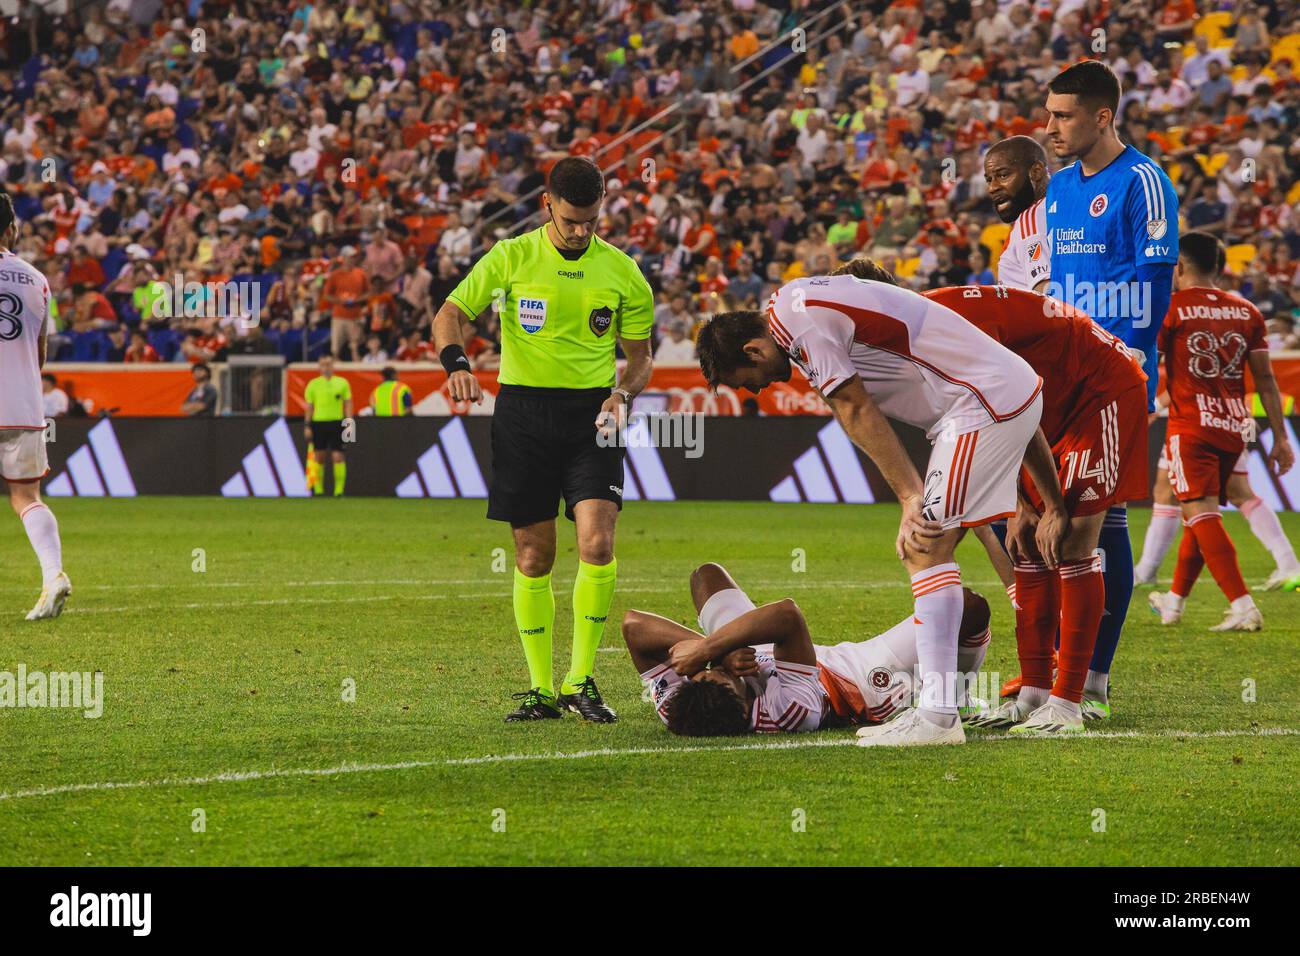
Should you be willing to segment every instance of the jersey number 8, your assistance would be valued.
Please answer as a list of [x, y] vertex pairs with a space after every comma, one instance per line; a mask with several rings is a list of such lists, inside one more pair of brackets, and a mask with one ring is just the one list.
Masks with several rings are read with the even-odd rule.
[[22, 307], [22, 300], [11, 292], [0, 293], [0, 341], [10, 341], [16, 339], [22, 334], [22, 324], [20, 318]]

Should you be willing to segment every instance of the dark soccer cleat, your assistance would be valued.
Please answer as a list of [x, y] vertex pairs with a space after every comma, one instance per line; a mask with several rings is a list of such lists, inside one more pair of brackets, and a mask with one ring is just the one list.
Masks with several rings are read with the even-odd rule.
[[563, 716], [562, 711], [556, 707], [555, 698], [543, 694], [539, 688], [533, 688], [528, 691], [511, 695], [512, 699], [523, 701], [518, 709], [506, 715], [504, 719], [507, 722], [515, 722], [550, 719], [558, 719]]
[[579, 714], [585, 720], [601, 723], [612, 723], [617, 721], [617, 714], [605, 704], [597, 688], [593, 678], [589, 676], [580, 683], [576, 692], [569, 694], [560, 694], [557, 700], [559, 706]]

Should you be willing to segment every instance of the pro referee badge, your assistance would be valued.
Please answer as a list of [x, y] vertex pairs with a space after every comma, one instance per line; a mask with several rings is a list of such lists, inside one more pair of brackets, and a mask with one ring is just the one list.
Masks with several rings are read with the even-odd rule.
[[611, 327], [613, 320], [613, 310], [606, 305], [592, 310], [589, 316], [589, 326], [594, 334], [598, 337], [603, 336]]
[[547, 316], [547, 299], [525, 298], [520, 297], [518, 307], [518, 320], [524, 331], [530, 334], [536, 333], [544, 326]]

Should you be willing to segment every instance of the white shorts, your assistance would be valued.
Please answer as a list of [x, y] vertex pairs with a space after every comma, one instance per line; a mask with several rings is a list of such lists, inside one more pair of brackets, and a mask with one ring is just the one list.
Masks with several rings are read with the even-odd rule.
[[49, 470], [43, 429], [6, 429], [0, 431], [0, 477], [7, 481], [18, 482], [37, 481], [45, 477]]
[[1017, 484], [1026, 448], [1033, 438], [1041, 418], [1042, 398], [1041, 390], [1031, 403], [1016, 417], [960, 434], [940, 423], [925, 475], [923, 514], [927, 519], [937, 522], [945, 529], [982, 525], [1014, 514], [1017, 507]]

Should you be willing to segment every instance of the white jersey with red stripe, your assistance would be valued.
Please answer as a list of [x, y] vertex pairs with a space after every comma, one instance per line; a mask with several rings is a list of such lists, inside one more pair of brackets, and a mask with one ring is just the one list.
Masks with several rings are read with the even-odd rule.
[[768, 328], [775, 340], [821, 394], [828, 396], [856, 374], [885, 416], [925, 429], [932, 441], [943, 427], [959, 434], [1016, 417], [1029, 406], [1041, 388], [1041, 380], [1024, 361], [955, 312], [916, 293], [889, 284], [842, 275], [797, 279], [781, 287], [770, 299], [767, 308]]
[[0, 429], [40, 430], [45, 427], [40, 368], [39, 341], [49, 319], [50, 291], [46, 278], [39, 270], [7, 250], [0, 250]]
[[1050, 243], [1046, 228], [1045, 199], [1041, 199], [1015, 219], [997, 266], [997, 276], [999, 284], [1027, 291], [1034, 291], [1037, 285], [1050, 277]]
[[[826, 705], [817, 667], [776, 660], [769, 654], [758, 654], [756, 658], [759, 672], [757, 676], [743, 678], [753, 695], [749, 710], [749, 727], [756, 733], [802, 732], [817, 730], [821, 723]], [[672, 695], [685, 680], [668, 664], [663, 664], [641, 674], [642, 681], [649, 682], [657, 713], [667, 723], [666, 706]]]

